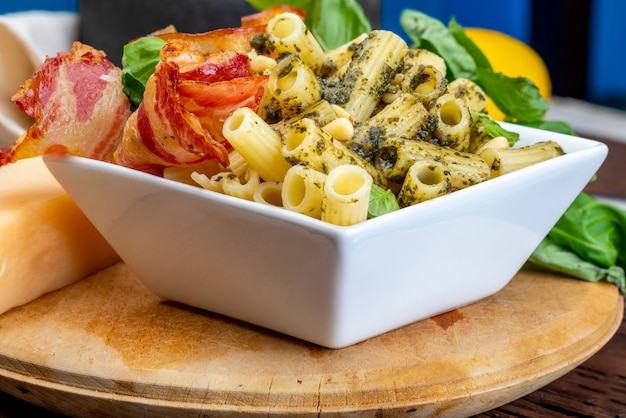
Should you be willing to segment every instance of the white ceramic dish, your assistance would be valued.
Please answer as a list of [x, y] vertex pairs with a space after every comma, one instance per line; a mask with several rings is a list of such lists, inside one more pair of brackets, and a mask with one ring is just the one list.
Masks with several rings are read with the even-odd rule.
[[344, 347], [402, 326], [483, 299], [504, 287], [604, 161], [608, 148], [599, 142], [515, 126], [506, 126], [522, 135], [518, 146], [549, 139], [558, 140], [567, 155], [353, 226], [339, 227], [278, 208], [218, 194], [107, 163], [75, 157], [44, 157], [50, 170], [123, 259], [153, 292], [164, 298], [215, 312], [331, 348]]

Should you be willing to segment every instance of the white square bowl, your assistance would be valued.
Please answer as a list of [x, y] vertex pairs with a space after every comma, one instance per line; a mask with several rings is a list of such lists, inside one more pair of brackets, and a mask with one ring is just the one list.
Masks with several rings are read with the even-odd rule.
[[558, 141], [567, 154], [559, 157], [354, 226], [336, 226], [279, 208], [226, 196], [115, 165], [77, 157], [43, 157], [49, 169], [121, 257], [152, 292], [164, 298], [218, 313], [330, 348], [344, 347], [405, 325], [488, 297], [506, 285], [601, 165], [608, 151], [604, 143], [507, 124], [503, 126], [522, 134], [518, 146], [546, 140]]

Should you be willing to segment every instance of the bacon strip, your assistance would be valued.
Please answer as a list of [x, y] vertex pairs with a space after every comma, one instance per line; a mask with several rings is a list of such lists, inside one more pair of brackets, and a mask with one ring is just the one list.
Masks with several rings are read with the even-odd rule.
[[204, 83], [193, 81], [184, 81], [179, 84], [178, 90], [182, 104], [199, 118], [200, 123], [209, 134], [220, 141], [227, 142], [222, 133], [223, 125], [228, 116], [236, 109], [242, 107], [248, 107], [256, 111], [260, 103], [268, 76], [253, 76], [249, 77], [241, 77], [226, 81], [211, 83]]
[[32, 78], [26, 81], [11, 99], [23, 112], [35, 118], [35, 122], [21, 138], [17, 140], [10, 151], [5, 153], [5, 160], [16, 161], [20, 159], [48, 154], [69, 154], [109, 161], [122, 138], [123, 126], [131, 113], [128, 100], [122, 91], [121, 78], [121, 70], [109, 61], [104, 53], [80, 42], [74, 42], [69, 53], [59, 53], [56, 57], [48, 58], [35, 72]]
[[[219, 50], [216, 45], [233, 43], [220, 37], [214, 39], [217, 43], [209, 48], [207, 41], [211, 37], [204, 33], [202, 50], [195, 49], [198, 43], [188, 44], [183, 37], [172, 38], [161, 50], [161, 60], [147, 84], [142, 103], [127, 124], [122, 142], [114, 154], [114, 161], [120, 165], [155, 173], [166, 167], [193, 165], [213, 158], [224, 166], [228, 166], [228, 143], [222, 135], [223, 123], [230, 113], [241, 106], [247, 106], [257, 110], [267, 76], [253, 76], [248, 57], [235, 49]], [[239, 45], [241, 32], [235, 30], [235, 43]], [[209, 54], [203, 51], [217, 49]]]
[[202, 54], [206, 55], [228, 50], [245, 54], [249, 52], [253, 49], [250, 43], [256, 36], [265, 33], [265, 25], [242, 28], [230, 28], [218, 29], [203, 33], [196, 33], [192, 34], [175, 32], [171, 33], [164, 33], [156, 35], [168, 43], [182, 42], [188, 44], [189, 48]]

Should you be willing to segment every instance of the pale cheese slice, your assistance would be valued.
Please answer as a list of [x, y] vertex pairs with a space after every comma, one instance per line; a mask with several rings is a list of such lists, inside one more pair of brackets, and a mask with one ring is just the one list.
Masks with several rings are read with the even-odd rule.
[[44, 294], [64, 287], [119, 261], [119, 257], [49, 172], [40, 156], [22, 160], [0, 167], [0, 313], [29, 302]]

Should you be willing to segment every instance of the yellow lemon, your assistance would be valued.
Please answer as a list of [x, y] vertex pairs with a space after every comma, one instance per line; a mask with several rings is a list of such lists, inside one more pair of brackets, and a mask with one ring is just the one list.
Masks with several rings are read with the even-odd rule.
[[[492, 30], [480, 28], [465, 28], [465, 33], [481, 50], [489, 61], [495, 72], [499, 72], [511, 77], [525, 77], [531, 80], [537, 87], [540, 93], [546, 100], [550, 99], [552, 92], [552, 85], [548, 69], [540, 55], [525, 43], [504, 33]], [[492, 117], [497, 120], [502, 120], [504, 115], [489, 98], [487, 110]]]

